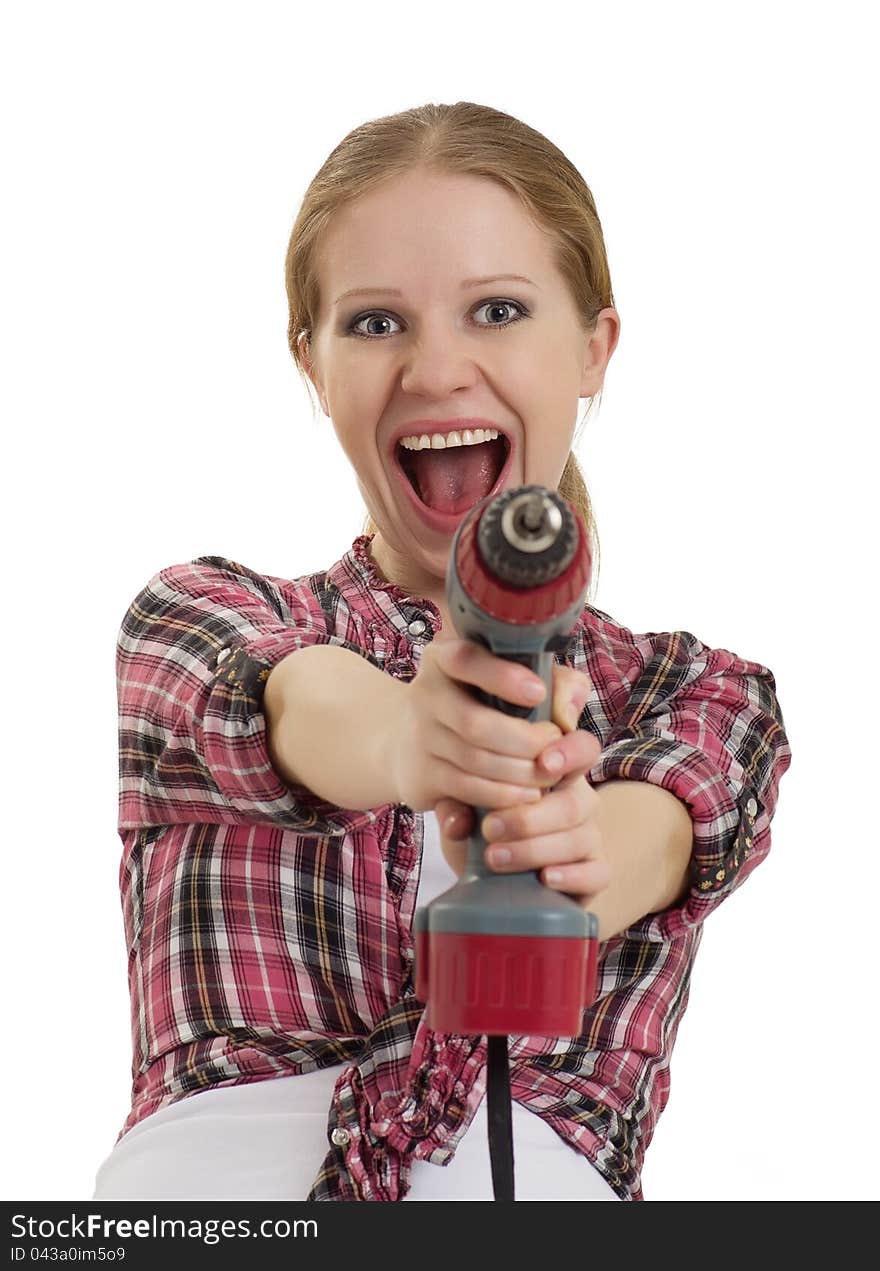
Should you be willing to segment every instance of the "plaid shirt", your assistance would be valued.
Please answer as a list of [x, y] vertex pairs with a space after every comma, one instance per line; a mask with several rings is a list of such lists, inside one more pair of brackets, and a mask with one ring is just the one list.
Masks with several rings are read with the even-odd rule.
[[[401, 803], [360, 811], [342, 809], [282, 780], [269, 761], [260, 696], [272, 666], [294, 650], [320, 643], [351, 649], [388, 674], [408, 682], [441, 619], [435, 605], [384, 580], [371, 561], [368, 536], [361, 536], [331, 569], [293, 580], [262, 576], [229, 559], [207, 556], [163, 569], [139, 592], [124, 618], [118, 639], [121, 884], [132, 1005], [133, 1100], [120, 1136], [152, 1112], [199, 1090], [339, 1066], [328, 1122], [328, 1153], [313, 1183], [309, 1200], [397, 1200], [407, 1193], [411, 1160], [448, 1163], [486, 1090], [486, 1038], [432, 1033], [413, 988], [413, 918], [421, 861], [423, 818]], [[586, 1012], [577, 1039], [510, 1038], [511, 1094], [590, 1160], [621, 1198], [640, 1200], [642, 1159], [668, 1095], [670, 1054], [688, 997], [691, 970], [706, 916], [747, 877], [769, 850], [771, 821], [790, 752], [771, 671], [723, 649], [709, 649], [687, 631], [634, 635], [589, 604], [559, 661], [589, 673], [594, 690], [580, 721], [604, 746], [588, 779], [651, 781], [687, 804], [694, 824], [691, 889], [681, 905], [643, 919], [600, 946], [597, 999]]]

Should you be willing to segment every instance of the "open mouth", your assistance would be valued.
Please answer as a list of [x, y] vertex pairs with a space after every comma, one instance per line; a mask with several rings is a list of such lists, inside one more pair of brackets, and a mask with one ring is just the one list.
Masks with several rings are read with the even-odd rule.
[[396, 448], [396, 459], [420, 502], [437, 513], [455, 515], [466, 511], [491, 493], [503, 470], [510, 452], [510, 442], [502, 433], [496, 438], [473, 444], [463, 444], [439, 449], [429, 448], [417, 450], [408, 449], [399, 444]]

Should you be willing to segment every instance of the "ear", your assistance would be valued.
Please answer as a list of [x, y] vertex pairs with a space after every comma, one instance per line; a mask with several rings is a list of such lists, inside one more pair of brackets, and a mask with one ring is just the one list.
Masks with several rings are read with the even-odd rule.
[[586, 336], [582, 379], [580, 397], [593, 397], [603, 386], [605, 371], [618, 342], [620, 330], [620, 319], [614, 307], [607, 307], [600, 312], [592, 329]]
[[322, 409], [329, 418], [329, 411], [323, 387], [313, 361], [310, 341], [307, 332], [303, 331], [297, 336], [297, 347], [301, 363], [306, 374], [317, 394]]

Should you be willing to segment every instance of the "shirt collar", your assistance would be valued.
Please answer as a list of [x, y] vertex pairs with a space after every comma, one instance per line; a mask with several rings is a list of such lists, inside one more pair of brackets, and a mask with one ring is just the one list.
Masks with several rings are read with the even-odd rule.
[[410, 639], [416, 637], [426, 640], [432, 639], [442, 625], [442, 618], [436, 605], [425, 597], [409, 592], [384, 578], [373, 560], [369, 549], [375, 534], [363, 534], [354, 539], [351, 547], [328, 572], [328, 580], [338, 588], [356, 611], [363, 611], [365, 599], [373, 602], [371, 607], [377, 607], [383, 616], [396, 631]]

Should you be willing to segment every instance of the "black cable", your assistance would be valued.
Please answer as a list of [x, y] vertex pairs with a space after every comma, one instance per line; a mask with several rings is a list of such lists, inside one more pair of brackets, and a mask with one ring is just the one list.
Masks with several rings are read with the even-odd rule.
[[514, 1201], [514, 1165], [509, 1066], [507, 1036], [488, 1036], [487, 1090], [488, 1130], [490, 1158], [494, 1197], [496, 1201]]

